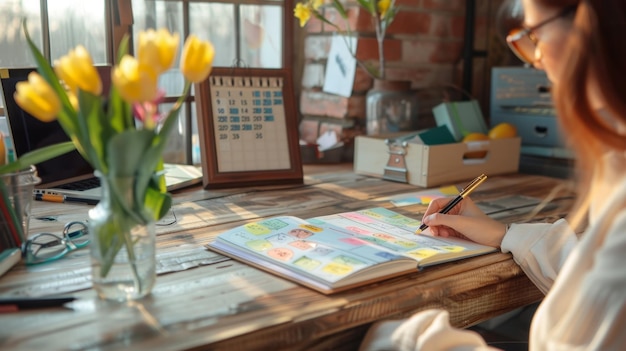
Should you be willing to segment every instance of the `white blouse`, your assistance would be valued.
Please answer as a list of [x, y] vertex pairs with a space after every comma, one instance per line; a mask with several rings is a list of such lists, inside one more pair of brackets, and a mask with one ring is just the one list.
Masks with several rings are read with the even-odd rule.
[[[502, 252], [511, 252], [515, 260], [539, 289], [547, 293], [537, 310], [531, 325], [529, 345], [529, 350], [573, 351], [582, 350], [626, 350], [626, 180], [622, 180], [617, 187], [601, 192], [597, 199], [593, 199], [589, 225], [579, 241], [564, 219], [551, 224], [513, 224], [506, 234], [501, 245]], [[416, 314], [407, 320], [378, 323], [371, 329], [362, 346], [362, 350], [388, 349], [403, 350], [455, 350], [493, 350], [474, 332], [451, 327], [448, 321], [448, 313], [443, 310], [428, 310]], [[616, 174], [614, 169], [621, 169], [626, 162], [624, 156], [611, 160], [615, 166], [607, 184], [616, 184], [616, 178], [623, 178], [625, 173]]]

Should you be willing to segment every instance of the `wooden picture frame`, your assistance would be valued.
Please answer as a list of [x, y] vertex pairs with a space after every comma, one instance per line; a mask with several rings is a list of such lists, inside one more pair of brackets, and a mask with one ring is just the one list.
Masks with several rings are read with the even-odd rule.
[[210, 76], [204, 81], [195, 85], [195, 96], [203, 172], [203, 185], [205, 189], [226, 188], [226, 187], [282, 184], [299, 184], [303, 182], [303, 175], [293, 87], [291, 76], [287, 70], [280, 69], [219, 68], [214, 68]]

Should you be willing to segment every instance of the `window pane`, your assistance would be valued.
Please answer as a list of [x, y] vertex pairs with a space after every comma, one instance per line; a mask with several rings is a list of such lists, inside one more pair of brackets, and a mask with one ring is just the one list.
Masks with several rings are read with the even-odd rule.
[[203, 40], [210, 40], [215, 48], [214, 66], [230, 67], [235, 63], [237, 42], [236, 39], [234, 13], [234, 5], [230, 4], [208, 3], [189, 3], [190, 12], [190, 32]]
[[242, 39], [240, 40], [242, 60], [247, 63], [248, 66], [258, 68], [278, 68], [282, 67], [282, 38], [283, 28], [282, 17], [283, 15], [281, 6], [246, 5], [242, 5], [240, 10], [241, 16], [240, 30]]
[[91, 55], [95, 64], [107, 64], [107, 38], [105, 22], [105, 11], [104, 0], [95, 1], [73, 0], [48, 0], [48, 17], [50, 32], [50, 53], [52, 62], [60, 57], [65, 55], [72, 49], [78, 45], [83, 45]]
[[[35, 66], [35, 62], [32, 55], [29, 50], [24, 36], [21, 22], [24, 17], [27, 21], [29, 34], [37, 46], [41, 49], [42, 45], [41, 14], [39, 0], [0, 0], [0, 68], [31, 67]], [[0, 99], [0, 106], [2, 103], [2, 99]]]

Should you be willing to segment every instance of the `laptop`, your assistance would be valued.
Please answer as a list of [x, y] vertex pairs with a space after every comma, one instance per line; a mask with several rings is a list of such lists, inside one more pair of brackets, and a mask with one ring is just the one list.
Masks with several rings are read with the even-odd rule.
[[[6, 117], [16, 157], [45, 146], [69, 140], [61, 126], [58, 122], [45, 123], [38, 120], [20, 108], [15, 101], [13, 96], [15, 91], [16, 84], [27, 79], [29, 73], [35, 70], [34, 68], [13, 68], [11, 69], [0, 69], [0, 85], [4, 102]], [[101, 197], [101, 191], [99, 181], [93, 174], [94, 170], [84, 158], [76, 150], [36, 165], [38, 175], [41, 179], [41, 183], [36, 187], [35, 194], [51, 193], [65, 195], [72, 198], [90, 200], [85, 202], [92, 203]], [[203, 182], [201, 167], [181, 164], [165, 164], [165, 178], [168, 192]], [[110, 86], [111, 66], [98, 66], [97, 69], [102, 79], [104, 93], [107, 94]]]

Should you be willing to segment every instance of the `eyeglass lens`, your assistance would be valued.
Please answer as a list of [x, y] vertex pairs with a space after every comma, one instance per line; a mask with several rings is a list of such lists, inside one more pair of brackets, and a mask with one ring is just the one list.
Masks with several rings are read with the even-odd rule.
[[534, 61], [534, 56], [536, 48], [535, 42], [531, 39], [530, 34], [528, 31], [520, 28], [512, 30], [507, 38], [507, 43], [515, 55], [524, 62], [532, 64]]
[[68, 252], [85, 246], [89, 243], [88, 228], [83, 222], [70, 222], [63, 228], [63, 237], [49, 233], [41, 233], [37, 234], [25, 242], [23, 249], [27, 264], [32, 264], [41, 263], [57, 259], [63, 256]]
[[73, 221], [66, 224], [63, 230], [63, 234], [66, 239], [74, 244], [79, 247], [86, 245], [89, 241], [88, 229], [85, 223], [77, 221]]
[[33, 237], [27, 244], [27, 248], [30, 254], [31, 254], [38, 259], [44, 260], [63, 254], [68, 249], [63, 239], [54, 234], [48, 233], [40, 233]]

